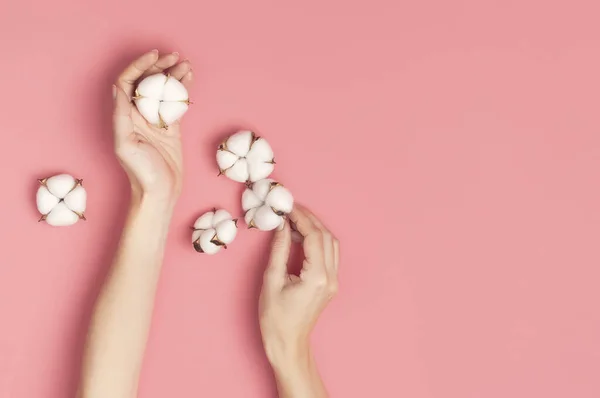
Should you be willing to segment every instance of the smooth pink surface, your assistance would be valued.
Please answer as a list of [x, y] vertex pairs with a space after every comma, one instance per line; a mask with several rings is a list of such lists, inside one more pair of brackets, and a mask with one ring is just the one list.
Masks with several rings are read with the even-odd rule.
[[[194, 62], [197, 80], [192, 96], [195, 104], [185, 118], [185, 188], [173, 223], [141, 385], [140, 397], [274, 397], [273, 381], [262, 353], [256, 319], [256, 301], [270, 235], [244, 230], [228, 251], [206, 258], [192, 251], [188, 227], [199, 213], [216, 204], [239, 212], [240, 185], [216, 176], [215, 144], [235, 127], [253, 127], [270, 140], [278, 161], [276, 176], [326, 221], [342, 240], [341, 293], [320, 321], [314, 337], [315, 352], [332, 397], [487, 397], [600, 397], [600, 123], [600, 30], [598, 1], [300, 1], [176, 1], [167, 3], [57, 0], [3, 2], [0, 12], [2, 139], [0, 143], [2, 226], [0, 233], [0, 398], [61, 398], [72, 396], [78, 378], [78, 362], [92, 302], [111, 259], [126, 209], [126, 180], [112, 154], [109, 114], [112, 79], [130, 59], [151, 48], [180, 52]], [[89, 193], [88, 222], [57, 230], [38, 223], [34, 202], [36, 178], [63, 171], [83, 178]]]

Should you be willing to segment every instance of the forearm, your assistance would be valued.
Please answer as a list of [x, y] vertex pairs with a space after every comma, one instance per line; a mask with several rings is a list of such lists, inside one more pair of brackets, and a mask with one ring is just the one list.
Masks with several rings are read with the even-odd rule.
[[136, 394], [138, 380], [152, 315], [155, 293], [162, 265], [164, 249], [171, 217], [171, 207], [147, 198], [142, 199], [134, 195], [118, 249], [111, 269], [96, 304], [92, 319], [85, 353], [80, 398], [133, 398]]
[[277, 385], [278, 392], [280, 398], [327, 398], [328, 394], [317, 368], [316, 363], [308, 345], [286, 352], [280, 352], [270, 356], [269, 360], [272, 366]]

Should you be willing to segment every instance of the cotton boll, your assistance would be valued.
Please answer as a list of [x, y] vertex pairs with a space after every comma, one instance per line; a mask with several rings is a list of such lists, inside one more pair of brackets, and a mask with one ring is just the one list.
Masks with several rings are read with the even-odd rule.
[[61, 200], [57, 197], [51, 194], [49, 190], [44, 186], [39, 186], [36, 196], [37, 207], [39, 212], [43, 215], [47, 215], [59, 202]]
[[282, 222], [282, 217], [277, 214], [267, 205], [264, 205], [258, 208], [253, 218], [253, 222], [256, 227], [260, 230], [265, 231], [270, 231], [278, 227]]
[[189, 102], [187, 90], [183, 84], [175, 78], [159, 73], [147, 77], [140, 82], [137, 87], [135, 93], [135, 103], [138, 110], [143, 117], [152, 125], [165, 128], [179, 120], [188, 109]]
[[[199, 217], [194, 224], [192, 236], [192, 241], [196, 251], [210, 254], [214, 254], [219, 251], [221, 246], [227, 248], [227, 244], [231, 243], [235, 239], [237, 232], [237, 220], [234, 220], [229, 212], [223, 209], [215, 210], [206, 213]], [[215, 252], [215, 246], [219, 248]]]
[[47, 187], [52, 194], [62, 200], [76, 185], [76, 180], [71, 176], [67, 174], [60, 174], [41, 181], [40, 182]]
[[64, 202], [60, 202], [52, 209], [44, 219], [49, 225], [54, 226], [69, 226], [75, 224], [79, 220], [79, 216], [74, 212], [70, 210]]
[[167, 82], [167, 76], [161, 73], [151, 75], [142, 80], [138, 85], [136, 89], [136, 97], [143, 97], [158, 100], [163, 100], [163, 94], [166, 82]]
[[151, 98], [142, 97], [135, 100], [136, 107], [140, 113], [150, 124], [155, 125], [161, 125], [161, 120], [159, 115], [159, 111], [161, 102], [159, 100]]
[[201, 230], [208, 229], [212, 227], [213, 223], [214, 212], [210, 211], [200, 216], [195, 222], [193, 228], [196, 230]]
[[38, 210], [42, 216], [38, 221], [46, 221], [47, 224], [54, 226], [68, 226], [74, 224], [80, 219], [85, 219], [84, 213], [86, 208], [87, 194], [82, 185], [82, 180], [76, 179], [70, 175], [66, 174], [62, 174], [39, 180], [40, 186], [37, 191], [36, 196], [36, 201]]
[[215, 226], [216, 233], [216, 237], [219, 242], [224, 245], [230, 244], [235, 238], [237, 234], [237, 220], [228, 219], [223, 221], [219, 223]]
[[242, 183], [247, 181], [249, 177], [247, 163], [246, 159], [239, 159], [233, 166], [225, 170], [224, 174], [229, 178], [237, 182], [241, 182]]
[[246, 156], [250, 150], [250, 148], [254, 139], [254, 133], [251, 131], [241, 131], [234, 134], [228, 138], [225, 144], [227, 150], [238, 156], [242, 158]]
[[284, 216], [292, 211], [294, 201], [292, 195], [289, 190], [277, 182], [271, 179], [263, 179], [253, 183], [250, 188], [245, 190], [242, 196], [242, 207], [246, 211], [245, 220], [249, 227], [255, 227], [261, 230], [269, 231], [278, 227], [285, 221]]
[[259, 198], [254, 192], [252, 189], [248, 188], [243, 192], [242, 197], [242, 207], [244, 211], [248, 211], [248, 210], [253, 208], [260, 207], [263, 203], [264, 201]]
[[181, 118], [185, 114], [188, 109], [188, 104], [185, 102], [164, 102], [164, 101], [160, 103], [159, 113], [160, 119], [164, 124], [168, 126], [172, 124]]
[[235, 181], [240, 182], [254, 182], [266, 178], [273, 172], [274, 168], [273, 152], [271, 147], [265, 139], [256, 136], [252, 131], [244, 130], [236, 133], [226, 139], [219, 147], [217, 153], [217, 162], [220, 171], [219, 175], [223, 174]]
[[169, 76], [164, 85], [162, 98], [162, 101], [167, 102], [187, 102], [188, 98], [188, 92], [184, 85], [180, 81], [173, 77]]
[[81, 185], [77, 185], [72, 191], [65, 196], [64, 201], [65, 204], [69, 209], [78, 214], [82, 214], [85, 212], [86, 208], [87, 194], [85, 189]]
[[273, 209], [277, 213], [281, 215], [289, 213], [292, 211], [294, 202], [293, 197], [290, 191], [286, 188], [280, 185], [278, 185], [273, 187], [266, 197], [265, 203]]

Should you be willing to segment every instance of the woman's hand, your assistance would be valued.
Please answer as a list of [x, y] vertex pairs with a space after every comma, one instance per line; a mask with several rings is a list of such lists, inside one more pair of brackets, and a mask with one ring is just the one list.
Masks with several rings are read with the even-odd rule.
[[156, 49], [141, 56], [124, 70], [113, 87], [114, 106], [113, 123], [115, 138], [115, 151], [131, 182], [133, 194], [139, 199], [147, 196], [172, 205], [180, 194], [182, 182], [182, 153], [179, 121], [166, 129], [162, 129], [149, 124], [142, 116], [132, 102], [136, 82], [148, 75], [165, 72], [178, 79], [189, 89], [192, 82], [192, 71], [190, 63], [185, 60], [179, 63], [178, 53], [159, 55]]
[[306, 208], [297, 205], [289, 216], [291, 222], [302, 237], [304, 254], [303, 268], [299, 276], [289, 274], [287, 268], [293, 232], [288, 221], [281, 231], [275, 233], [270, 260], [264, 278], [260, 301], [260, 325], [266, 354], [274, 369], [281, 397], [291, 396], [294, 391], [294, 396], [325, 397], [326, 393], [311, 355], [309, 344], [309, 336], [321, 313], [336, 293], [338, 285], [339, 242], [325, 226]]

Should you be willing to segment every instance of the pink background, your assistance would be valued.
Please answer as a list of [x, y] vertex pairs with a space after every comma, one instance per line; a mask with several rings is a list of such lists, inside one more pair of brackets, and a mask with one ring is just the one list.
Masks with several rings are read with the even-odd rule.
[[[206, 258], [192, 251], [188, 227], [199, 213], [216, 204], [239, 212], [240, 185], [215, 176], [214, 145], [236, 126], [254, 127], [271, 142], [279, 162], [275, 176], [324, 219], [342, 240], [341, 292], [319, 323], [313, 340], [320, 367], [333, 397], [578, 397], [600, 397], [600, 250], [600, 30], [598, 1], [433, 1], [173, 1], [152, 5], [143, 1], [7, 1], [0, 8], [2, 138], [0, 148], [2, 223], [0, 234], [0, 398], [64, 398], [72, 395], [77, 383], [79, 357], [92, 302], [111, 259], [126, 209], [126, 181], [111, 152], [110, 101], [111, 81], [129, 60], [146, 50], [179, 51], [194, 62], [197, 81], [192, 93], [195, 104], [184, 122], [186, 181], [172, 227], [141, 384], [140, 397], [274, 397], [273, 382], [261, 349], [256, 320], [256, 299], [270, 235], [244, 230], [228, 251]], [[87, 222], [58, 230], [38, 223], [34, 202], [36, 178], [63, 171], [84, 178], [90, 197]]]

